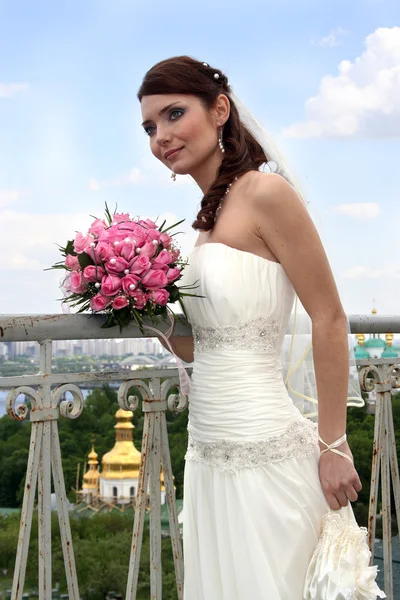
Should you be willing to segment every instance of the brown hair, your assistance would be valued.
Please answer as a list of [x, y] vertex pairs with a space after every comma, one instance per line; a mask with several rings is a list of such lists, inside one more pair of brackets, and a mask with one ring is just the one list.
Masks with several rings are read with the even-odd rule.
[[[256, 170], [268, 160], [261, 146], [247, 130], [240, 120], [237, 108], [230, 97], [230, 88], [227, 77], [219, 70], [187, 56], [176, 56], [157, 63], [146, 72], [137, 95], [140, 102], [143, 96], [161, 94], [190, 94], [198, 97], [207, 110], [212, 109], [220, 92], [228, 96], [230, 103], [230, 115], [223, 128], [223, 142], [225, 150], [216, 178], [201, 201], [201, 207], [192, 226], [195, 230], [208, 231], [213, 228], [216, 210], [228, 186], [234, 179], [251, 170]], [[220, 78], [214, 78], [214, 73], [218, 73]]]

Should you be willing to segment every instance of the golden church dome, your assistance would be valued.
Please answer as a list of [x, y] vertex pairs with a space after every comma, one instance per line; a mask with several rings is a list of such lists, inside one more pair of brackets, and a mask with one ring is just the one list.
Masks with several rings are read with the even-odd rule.
[[116, 430], [116, 441], [112, 450], [104, 455], [102, 459], [102, 470], [101, 477], [104, 479], [127, 479], [134, 478], [138, 479], [139, 475], [139, 469], [141, 458], [141, 454], [135, 447], [132, 438], [132, 431], [134, 427], [131, 421], [134, 413], [119, 408], [116, 413], [117, 423], [114, 427]]
[[87, 472], [83, 476], [83, 483], [82, 488], [84, 489], [97, 490], [98, 486], [99, 473], [98, 468], [98, 454], [94, 450], [94, 446], [92, 446], [92, 449], [88, 456], [89, 458], [88, 465], [89, 463], [89, 468]]

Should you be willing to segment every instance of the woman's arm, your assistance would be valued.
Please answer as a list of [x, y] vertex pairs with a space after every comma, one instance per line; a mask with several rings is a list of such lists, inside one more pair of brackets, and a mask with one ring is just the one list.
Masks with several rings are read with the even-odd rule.
[[[331, 269], [319, 235], [305, 206], [291, 185], [279, 175], [259, 173], [250, 205], [253, 221], [257, 226], [258, 233], [281, 263], [299, 298], [312, 321], [313, 354], [318, 396], [318, 424], [320, 437], [328, 444], [333, 443], [346, 432], [347, 390], [349, 367], [347, 318], [342, 306]], [[331, 508], [337, 509], [348, 504], [348, 499], [355, 501], [362, 484], [351, 462], [333, 452], [325, 452], [320, 459], [320, 477], [323, 490]], [[349, 445], [345, 441], [338, 449], [351, 456]], [[320, 443], [321, 450], [326, 447]]]

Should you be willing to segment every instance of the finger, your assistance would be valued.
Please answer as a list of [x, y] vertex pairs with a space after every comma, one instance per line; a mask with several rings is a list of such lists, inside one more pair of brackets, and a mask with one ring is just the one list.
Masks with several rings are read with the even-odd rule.
[[349, 486], [345, 491], [346, 494], [348, 498], [351, 502], [353, 502], [357, 501], [358, 497], [358, 494], [356, 490], [353, 486]]
[[329, 505], [332, 510], [339, 510], [341, 507], [335, 495], [330, 493], [326, 493], [325, 496]]
[[335, 494], [334, 494], [341, 507], [344, 507], [348, 505], [349, 500], [347, 496], [345, 491], [336, 491]]
[[358, 475], [358, 473], [354, 483], [353, 482], [354, 489], [357, 491], [355, 492], [360, 492], [362, 489], [362, 484], [360, 479]]

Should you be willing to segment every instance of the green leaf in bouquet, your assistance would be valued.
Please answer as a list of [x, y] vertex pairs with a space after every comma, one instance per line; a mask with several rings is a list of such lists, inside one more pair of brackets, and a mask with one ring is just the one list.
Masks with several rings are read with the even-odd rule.
[[78, 259], [81, 269], [83, 270], [86, 266], [93, 265], [95, 264], [93, 260], [87, 253], [83, 252], [82, 253], [78, 255]]
[[77, 256], [77, 254], [74, 249], [74, 242], [73, 240], [69, 240], [66, 245], [65, 249], [65, 253], [73, 256]]
[[178, 231], [173, 233], [172, 234], [171, 232], [170, 237], [173, 237], [179, 234], [183, 234], [186, 232], [182, 231]]
[[[171, 225], [168, 227], [163, 231], [164, 233], [176, 226], [184, 222], [187, 219], [182, 219], [182, 220], [175, 223], [176, 224]], [[165, 221], [164, 222], [165, 224]]]
[[85, 311], [90, 309], [91, 307], [90, 308], [90, 303], [88, 303], [88, 304], [81, 307], [77, 312], [77, 313], [81, 313]]
[[43, 269], [44, 271], [48, 270], [57, 269], [62, 269], [69, 270], [67, 266], [65, 264], [55, 263], [54, 265], [48, 268]]
[[176, 302], [179, 298], [180, 292], [179, 293], [179, 289], [176, 285], [172, 285], [168, 287], [168, 291], [170, 292], [170, 296], [169, 297], [168, 302], [172, 303]]
[[[113, 215], [112, 216], [108, 207], [107, 202], [105, 202], [105, 214], [108, 221], [109, 226], [111, 226], [113, 219]], [[114, 215], [116, 213], [117, 209], [117, 203], [116, 205], [113, 213]]]
[[184, 293], [179, 294], [184, 297], [192, 297], [203, 298], [207, 298], [207, 296], [204, 296], [195, 294], [185, 293]]

